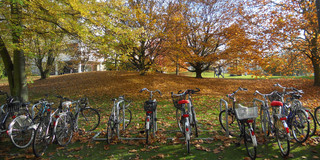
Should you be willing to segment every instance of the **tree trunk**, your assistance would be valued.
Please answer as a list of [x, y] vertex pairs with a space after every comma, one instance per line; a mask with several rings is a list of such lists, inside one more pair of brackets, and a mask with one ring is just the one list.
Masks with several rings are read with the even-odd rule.
[[200, 69], [197, 69], [195, 70], [196, 74], [196, 78], [204, 78], [202, 76], [202, 72], [204, 72]]
[[176, 64], [176, 75], [179, 75], [179, 65], [178, 61], [179, 59], [179, 55], [177, 55]]
[[44, 79], [48, 78], [50, 74], [50, 70], [53, 68], [53, 64], [55, 59], [53, 54], [52, 52], [54, 51], [50, 50], [49, 50], [47, 58], [47, 62], [44, 70], [43, 63], [43, 57], [39, 57], [35, 59], [36, 66], [37, 66], [40, 72], [40, 74], [41, 78], [39, 79]]
[[3, 40], [1, 36], [0, 37], [0, 52], [2, 59], [4, 63], [5, 68], [7, 76], [8, 76], [8, 81], [10, 89], [10, 93], [12, 93], [15, 91], [13, 90], [14, 88], [13, 70], [13, 64], [11, 58], [7, 49]]
[[316, 7], [317, 11], [318, 25], [318, 30], [320, 30], [320, 0], [316, 0]]
[[14, 78], [13, 77], [14, 81], [13, 93], [10, 93], [14, 96], [16, 96], [20, 98], [20, 100], [24, 101], [28, 101], [28, 95], [27, 82], [25, 68], [25, 57], [23, 52], [21, 48], [20, 48], [22, 43], [21, 38], [23, 26], [22, 28], [22, 8], [19, 2], [14, 2], [11, 4], [11, 8], [12, 24], [13, 24], [12, 31], [12, 40], [13, 44], [15, 47], [13, 51], [13, 58], [14, 58], [13, 62], [13, 66], [14, 74], [13, 72]]
[[319, 60], [316, 59], [318, 58], [313, 58], [312, 61], [314, 72], [314, 85], [316, 86], [320, 86], [320, 65]]

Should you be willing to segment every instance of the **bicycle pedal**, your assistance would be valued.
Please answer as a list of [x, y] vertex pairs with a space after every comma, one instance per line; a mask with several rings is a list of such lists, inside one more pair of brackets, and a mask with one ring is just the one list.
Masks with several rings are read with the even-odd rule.
[[146, 132], [144, 131], [139, 131], [139, 133], [143, 134], [144, 133]]

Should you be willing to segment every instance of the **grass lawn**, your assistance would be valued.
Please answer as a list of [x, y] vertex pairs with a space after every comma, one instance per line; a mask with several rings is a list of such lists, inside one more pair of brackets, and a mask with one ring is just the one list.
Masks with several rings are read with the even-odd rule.
[[[271, 76], [267, 77], [263, 76], [262, 77], [258, 77], [251, 75], [234, 76], [230, 76], [230, 74], [223, 74], [224, 78], [233, 79], [313, 79], [313, 76]], [[202, 75], [203, 78], [218, 78], [215, 74], [214, 76], [214, 72], [210, 71], [205, 71], [207, 72], [203, 72]], [[196, 76], [195, 72], [181, 72], [180, 75], [185, 76], [194, 77]], [[175, 72], [171, 72], [168, 74], [175, 74]], [[221, 75], [220, 78], [222, 78]]]
[[[142, 103], [148, 98], [148, 93], [139, 93], [138, 91], [145, 87], [151, 90], [159, 89], [163, 92], [163, 96], [154, 95], [158, 102], [158, 127], [159, 131], [150, 145], [145, 145], [145, 140], [121, 140], [109, 145], [104, 141], [93, 141], [92, 138], [96, 133], [90, 133], [83, 135], [75, 135], [72, 143], [66, 147], [60, 147], [56, 144], [50, 145], [43, 159], [127, 159], [238, 159], [245, 159], [247, 155], [243, 142], [238, 148], [234, 143], [239, 139], [225, 137], [224, 133], [221, 129], [218, 118], [219, 112], [219, 100], [235, 90], [240, 86], [248, 88], [248, 92], [238, 93], [238, 101], [251, 101], [253, 97], [253, 93], [256, 89], [263, 93], [266, 93], [275, 89], [272, 84], [279, 83], [285, 86], [292, 86], [304, 90], [305, 94], [302, 99], [303, 103], [311, 109], [319, 105], [319, 91], [320, 87], [312, 87], [313, 81], [308, 79], [301, 80], [295, 79], [260, 79], [256, 80], [252, 79], [248, 80], [230, 79], [198, 79], [189, 77], [161, 74], [151, 74], [144, 76], [140, 76], [135, 72], [90, 72], [85, 73], [57, 76], [44, 80], [35, 80], [29, 87], [30, 100], [35, 100], [41, 98], [47, 93], [51, 95], [49, 99], [57, 103], [53, 95], [61, 95], [70, 97], [74, 99], [85, 96], [89, 98], [91, 106], [98, 109], [101, 115], [101, 120], [100, 125], [96, 132], [103, 132], [99, 138], [104, 138], [103, 134], [106, 129], [106, 122], [110, 114], [112, 105], [111, 98], [116, 98], [120, 95], [124, 95], [133, 102], [130, 108], [133, 114], [132, 121], [128, 129], [120, 136], [125, 137], [145, 137], [138, 131], [143, 131], [145, 114]], [[178, 131], [175, 116], [176, 110], [173, 106], [170, 96], [170, 92], [175, 92], [189, 88], [196, 88], [197, 86], [201, 91], [193, 96], [193, 102], [196, 109], [201, 139], [192, 139], [191, 153], [187, 154], [186, 146], [183, 141], [178, 138], [182, 136]], [[320, 130], [318, 129], [317, 136], [310, 139], [304, 144], [297, 144], [292, 139], [291, 146], [292, 149], [290, 159], [311, 159], [320, 157], [320, 151], [319, 138]], [[0, 140], [0, 159], [23, 159], [34, 158], [32, 152], [32, 148], [22, 149], [18, 149], [13, 146], [6, 135], [2, 134]], [[258, 159], [284, 159], [280, 156], [280, 152], [274, 139], [270, 138], [266, 143], [263, 143], [262, 136], [257, 134], [259, 143], [258, 150]], [[0, 86], [0, 90], [8, 90], [8, 86]], [[208, 141], [204, 138], [210, 138]]]

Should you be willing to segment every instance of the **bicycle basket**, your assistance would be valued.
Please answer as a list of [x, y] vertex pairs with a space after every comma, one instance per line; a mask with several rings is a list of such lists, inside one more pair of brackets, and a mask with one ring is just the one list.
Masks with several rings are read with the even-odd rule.
[[147, 111], [151, 111], [154, 112], [156, 110], [157, 106], [157, 102], [150, 100], [148, 102], [147, 100], [144, 104], [144, 109], [147, 113]]
[[240, 104], [236, 105], [239, 107], [235, 109], [236, 115], [239, 120], [248, 119], [254, 119], [258, 117], [258, 107], [246, 107]]
[[185, 95], [183, 96], [174, 96], [172, 97], [173, 103], [175, 108], [180, 109], [182, 108], [182, 104], [179, 104], [178, 102], [185, 99]]
[[16, 100], [13, 101], [9, 103], [9, 104], [4, 107], [5, 112], [17, 112], [21, 109], [19, 108], [22, 108], [22, 103], [20, 101]]

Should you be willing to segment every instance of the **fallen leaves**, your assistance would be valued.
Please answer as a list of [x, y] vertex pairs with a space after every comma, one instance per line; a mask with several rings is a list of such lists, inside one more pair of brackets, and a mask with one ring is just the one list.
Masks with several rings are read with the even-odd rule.
[[153, 159], [164, 159], [165, 157], [165, 155], [163, 154], [158, 154], [155, 156], [150, 157]]
[[129, 150], [129, 153], [137, 153], [139, 151], [135, 149], [131, 149], [133, 150]]

